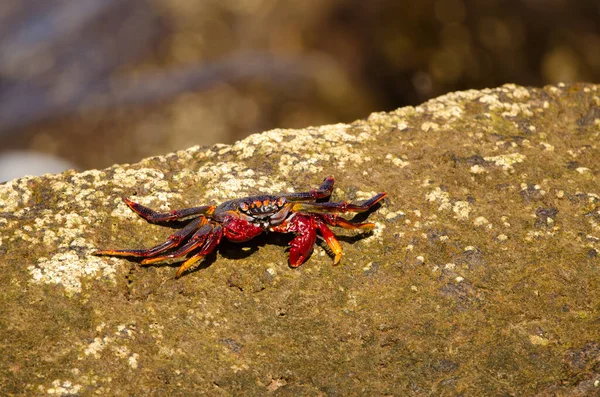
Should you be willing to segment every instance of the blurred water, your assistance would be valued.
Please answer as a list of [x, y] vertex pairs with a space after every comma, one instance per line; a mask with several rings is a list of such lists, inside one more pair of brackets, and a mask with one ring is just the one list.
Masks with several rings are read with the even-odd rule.
[[48, 173], [59, 173], [76, 167], [68, 161], [58, 157], [41, 153], [30, 151], [9, 151], [0, 153], [0, 183], [4, 182], [27, 175], [34, 176], [42, 175]]

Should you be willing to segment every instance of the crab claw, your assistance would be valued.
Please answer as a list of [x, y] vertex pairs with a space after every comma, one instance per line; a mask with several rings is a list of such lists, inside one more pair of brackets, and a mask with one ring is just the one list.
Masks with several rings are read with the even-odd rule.
[[290, 243], [289, 263], [291, 267], [297, 267], [304, 263], [311, 253], [316, 241], [316, 226], [314, 218], [310, 216], [297, 214], [287, 226], [287, 231], [296, 233], [296, 236]]
[[260, 227], [246, 221], [235, 216], [228, 216], [223, 223], [224, 227], [224, 233], [228, 240], [235, 242], [245, 242], [255, 237], [265, 231]]

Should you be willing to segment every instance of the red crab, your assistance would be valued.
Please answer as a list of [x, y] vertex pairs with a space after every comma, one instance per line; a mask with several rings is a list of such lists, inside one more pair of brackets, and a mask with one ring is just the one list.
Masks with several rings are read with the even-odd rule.
[[[351, 229], [371, 230], [376, 224], [370, 223], [355, 223], [338, 216], [337, 213], [358, 212], [367, 211], [385, 197], [387, 193], [380, 193], [358, 204], [343, 202], [317, 202], [316, 200], [329, 198], [333, 189], [334, 179], [330, 177], [325, 179], [318, 189], [306, 192], [288, 193], [277, 195], [260, 195], [227, 201], [218, 206], [202, 206], [160, 213], [125, 198], [122, 199], [133, 211], [149, 222], [163, 222], [191, 218], [189, 223], [171, 236], [164, 242], [152, 248], [143, 250], [100, 250], [93, 253], [97, 255], [126, 256], [143, 257], [141, 264], [149, 264], [170, 259], [183, 257], [194, 250], [199, 249], [180, 266], [176, 274], [176, 278], [180, 277], [190, 266], [214, 250], [223, 236], [234, 242], [245, 242], [264, 232], [270, 231], [297, 234], [290, 244], [289, 263], [291, 267], [298, 267], [307, 259], [313, 249], [318, 231], [324, 239], [334, 255], [334, 265], [340, 261], [342, 249], [338, 241], [327, 225]], [[174, 252], [164, 253], [173, 248], [177, 248]]]

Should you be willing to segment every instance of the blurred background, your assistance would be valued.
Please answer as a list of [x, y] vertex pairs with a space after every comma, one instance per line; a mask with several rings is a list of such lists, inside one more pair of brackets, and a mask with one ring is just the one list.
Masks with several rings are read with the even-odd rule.
[[417, 104], [450, 91], [497, 86], [507, 83], [537, 86], [555, 82], [600, 81], [600, 0], [305, 0], [301, 1], [247, 0], [1, 0], [0, 5], [0, 182], [25, 174], [106, 167], [114, 163], [135, 162], [147, 156], [162, 154], [196, 145], [233, 142], [252, 133], [280, 127], [295, 128], [339, 122], [349, 122], [372, 113]]

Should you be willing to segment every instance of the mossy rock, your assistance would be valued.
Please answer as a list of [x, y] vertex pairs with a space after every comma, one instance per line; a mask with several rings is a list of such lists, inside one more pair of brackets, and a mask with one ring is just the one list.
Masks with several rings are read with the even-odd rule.
[[[18, 179], [0, 186], [0, 308], [1, 394], [28, 395], [266, 395], [582, 395], [598, 393], [600, 358], [600, 257], [600, 162], [598, 139], [600, 132], [600, 85], [555, 85], [539, 89], [507, 85], [499, 88], [452, 93], [418, 106], [377, 114], [358, 122], [295, 130], [276, 130], [254, 135], [235, 144], [198, 148], [106, 169]], [[381, 208], [368, 217], [378, 226], [369, 236], [338, 230], [344, 251], [341, 265], [333, 266], [324, 245], [318, 246], [309, 260], [296, 270], [287, 266], [286, 236], [268, 234], [241, 245], [223, 242], [216, 253], [182, 278], [174, 279], [176, 264], [141, 267], [137, 261], [90, 255], [95, 249], [149, 247], [165, 239], [173, 231], [141, 220], [120, 199], [134, 194], [137, 202], [161, 210], [215, 203], [260, 192], [282, 192], [312, 189], [330, 174], [336, 178], [333, 200], [359, 201], [383, 190], [389, 194]]]

